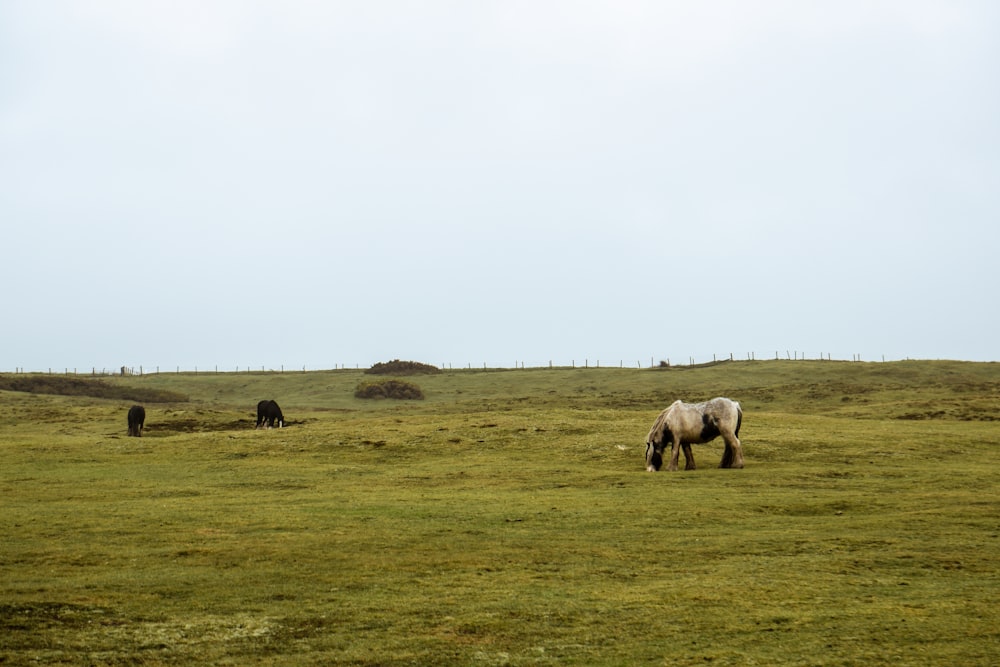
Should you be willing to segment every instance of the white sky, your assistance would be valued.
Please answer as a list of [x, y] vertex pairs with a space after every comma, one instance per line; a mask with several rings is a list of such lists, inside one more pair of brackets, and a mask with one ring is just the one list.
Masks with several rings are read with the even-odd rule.
[[631, 364], [797, 351], [816, 357], [1000, 359], [1000, 215], [1000, 3], [956, 0], [608, 1], [4, 0], [0, 4], [0, 275], [4, 288], [0, 370], [131, 366], [192, 368], [365, 366], [394, 358], [455, 365]]

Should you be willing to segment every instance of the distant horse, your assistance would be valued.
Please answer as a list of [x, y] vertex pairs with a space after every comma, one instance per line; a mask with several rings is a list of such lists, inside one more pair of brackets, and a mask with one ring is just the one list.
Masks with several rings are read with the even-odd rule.
[[128, 412], [128, 436], [141, 437], [145, 418], [145, 411], [142, 405], [133, 405]]
[[721, 435], [725, 442], [725, 448], [719, 468], [744, 468], [744, 463], [741, 444], [738, 436], [742, 420], [742, 410], [738, 402], [720, 397], [703, 403], [689, 404], [678, 400], [660, 413], [647, 436], [646, 457], [646, 470], [652, 472], [658, 471], [663, 463], [663, 451], [668, 444], [671, 448], [671, 455], [667, 470], [673, 471], [677, 470], [680, 451], [683, 447], [686, 462], [685, 469], [692, 470], [696, 468], [690, 445], [706, 443]]
[[256, 428], [261, 428], [267, 422], [267, 428], [272, 428], [277, 420], [279, 428], [283, 427], [284, 418], [281, 409], [275, 401], [271, 400], [261, 400], [257, 406], [257, 417]]

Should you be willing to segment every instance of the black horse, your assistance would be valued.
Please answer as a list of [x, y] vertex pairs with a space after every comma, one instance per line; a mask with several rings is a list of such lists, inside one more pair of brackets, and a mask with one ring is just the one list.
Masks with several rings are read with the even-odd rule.
[[145, 418], [145, 411], [142, 405], [133, 405], [128, 412], [128, 436], [141, 437]]
[[261, 428], [267, 422], [266, 428], [273, 428], [277, 420], [279, 428], [283, 427], [284, 418], [281, 410], [277, 403], [273, 400], [261, 400], [257, 406], [257, 417], [256, 428]]

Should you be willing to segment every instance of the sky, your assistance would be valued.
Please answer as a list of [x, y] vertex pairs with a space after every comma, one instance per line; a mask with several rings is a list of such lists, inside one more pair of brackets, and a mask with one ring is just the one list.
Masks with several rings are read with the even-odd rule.
[[0, 4], [0, 278], [4, 287], [0, 371], [98, 368], [195, 369], [364, 367], [396, 358], [452, 367], [696, 363], [717, 357], [1000, 360], [1000, 5], [990, 0], [705, 0], [420, 0], [3, 0]]

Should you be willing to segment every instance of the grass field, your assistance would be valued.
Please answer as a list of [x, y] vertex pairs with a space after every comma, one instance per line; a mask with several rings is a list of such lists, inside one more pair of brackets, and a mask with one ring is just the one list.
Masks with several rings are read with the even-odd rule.
[[[407, 378], [424, 389], [425, 401], [362, 401], [352, 396], [362, 372], [167, 374], [109, 379], [116, 386], [186, 395], [188, 402], [146, 403], [147, 429], [143, 439], [125, 437], [128, 400], [0, 391], [0, 439], [0, 665], [140, 665], [434, 665], [996, 665], [1000, 659], [1000, 364], [915, 361], [880, 364], [807, 361], [734, 362], [698, 368], [467, 370]], [[644, 438], [658, 411], [675, 399], [700, 400], [726, 394], [742, 403], [745, 470], [719, 470], [722, 441], [694, 447], [698, 471], [644, 472]], [[254, 407], [261, 398], [276, 398], [292, 425], [281, 430], [254, 431]]]

